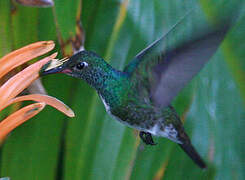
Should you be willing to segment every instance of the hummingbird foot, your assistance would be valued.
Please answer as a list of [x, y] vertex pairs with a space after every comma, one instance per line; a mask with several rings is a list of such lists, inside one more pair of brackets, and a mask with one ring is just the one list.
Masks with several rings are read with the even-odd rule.
[[157, 143], [154, 143], [153, 139], [151, 134], [147, 132], [140, 131], [139, 135], [142, 141], [147, 145], [157, 145]]

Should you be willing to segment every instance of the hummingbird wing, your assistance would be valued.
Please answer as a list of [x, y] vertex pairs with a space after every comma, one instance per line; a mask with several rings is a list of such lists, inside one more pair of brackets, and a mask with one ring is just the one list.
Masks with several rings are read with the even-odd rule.
[[[172, 100], [185, 85], [199, 72], [216, 51], [224, 38], [230, 26], [226, 24], [220, 24], [214, 27], [207, 23], [201, 23], [197, 26], [193, 25], [193, 31], [188, 35], [184, 30], [190, 23], [186, 21], [186, 17], [184, 17], [172, 27], [168, 33], [143, 50], [125, 67], [124, 71], [130, 75], [132, 81], [136, 82], [138, 88], [145, 88], [149, 91], [149, 95], [155, 104], [164, 107], [168, 106]], [[177, 41], [176, 35], [181, 40]]]

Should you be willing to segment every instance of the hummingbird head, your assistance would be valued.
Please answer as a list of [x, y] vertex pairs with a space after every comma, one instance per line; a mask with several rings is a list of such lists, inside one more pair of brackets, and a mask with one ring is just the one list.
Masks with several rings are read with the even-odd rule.
[[96, 87], [101, 85], [111, 72], [112, 68], [109, 64], [104, 61], [105, 60], [93, 52], [87, 51], [82, 51], [70, 57], [69, 59], [59, 66], [51, 69], [47, 70], [44, 69], [40, 74], [42, 76], [50, 74], [63, 73], [69, 75], [73, 77], [79, 78], [84, 80], [88, 83], [96, 88]]

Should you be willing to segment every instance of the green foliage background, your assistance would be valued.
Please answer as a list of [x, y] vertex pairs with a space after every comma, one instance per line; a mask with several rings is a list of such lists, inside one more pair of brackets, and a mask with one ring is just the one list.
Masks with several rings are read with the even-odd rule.
[[[76, 20], [81, 7], [81, 20], [86, 32], [86, 38], [85, 45], [86, 49], [95, 51], [106, 59], [115, 67], [120, 69], [141, 50], [163, 34], [187, 12], [198, 3], [201, 7], [199, 13], [211, 19], [227, 11], [237, 3], [243, 10], [235, 26], [231, 29], [224, 42], [212, 59], [198, 75], [180, 94], [174, 102], [175, 107], [185, 121], [185, 127], [195, 147], [208, 164], [209, 168], [205, 171], [201, 170], [173, 143], [166, 139], [156, 138], [158, 145], [153, 147], [142, 145], [135, 131], [120, 124], [107, 115], [101, 102], [93, 90], [84, 82], [62, 75], [43, 77], [44, 85], [49, 94], [62, 100], [72, 107], [76, 114], [75, 118], [69, 119], [54, 109], [48, 107], [37, 116], [13, 131], [1, 148], [0, 155], [0, 177], [9, 176], [12, 180], [35, 179], [45, 180], [58, 179], [70, 180], [83, 179], [153, 179], [157, 180], [164, 179], [245, 179], [245, 135], [244, 131], [245, 125], [245, 26], [244, 1], [214, 0], [188, 0], [184, 1], [176, 0], [78, 0], [56, 0], [54, 8], [45, 9], [20, 6], [8, 0], [0, 0], [0, 57], [13, 50], [33, 42], [41, 40], [53, 40], [57, 42], [57, 50], [62, 49], [63, 53], [68, 54], [72, 52], [70, 41], [76, 35]], [[59, 42], [64, 42], [66, 46], [58, 46]], [[191, 27], [185, 27], [187, 35]], [[195, 20], [194, 16], [190, 21]], [[3, 112], [0, 116], [4, 116]]]

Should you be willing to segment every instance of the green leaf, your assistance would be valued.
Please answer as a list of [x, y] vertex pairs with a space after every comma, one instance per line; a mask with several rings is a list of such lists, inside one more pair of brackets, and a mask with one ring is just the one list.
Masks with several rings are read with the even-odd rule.
[[[64, 116], [52, 108], [47, 108], [36, 117], [15, 130], [7, 139], [1, 150], [0, 171], [0, 176], [8, 176], [12, 179], [106, 179], [203, 179], [244, 179], [245, 175], [244, 157], [245, 147], [243, 142], [245, 138], [243, 131], [245, 114], [245, 81], [244, 46], [245, 42], [244, 19], [244, 13], [239, 15], [238, 20], [227, 36], [221, 47], [211, 60], [192, 82], [183, 90], [173, 103], [184, 122], [185, 129], [191, 138], [193, 145], [208, 164], [208, 168], [204, 171], [200, 170], [184, 152], [179, 148], [177, 144], [163, 138], [153, 138], [159, 144], [155, 146], [145, 146], [138, 137], [137, 132], [117, 122], [107, 114], [95, 91], [84, 82], [62, 75], [48, 76], [42, 79], [49, 94], [62, 100], [73, 108], [77, 117], [71, 119]], [[60, 1], [56, 0], [54, 8], [42, 9], [19, 7], [13, 10], [10, 1], [0, 1], [0, 27], [5, 27], [0, 29], [0, 52], [1, 56], [12, 50], [34, 41], [51, 39], [61, 43], [57, 50], [61, 49], [64, 54], [72, 54], [71, 41], [77, 34], [76, 29], [80, 14], [86, 34], [85, 49], [94, 51], [99, 54], [115, 67], [121, 69], [141, 50], [168, 31], [181, 17], [193, 7], [201, 6], [197, 16], [190, 16], [190, 24], [183, 29], [187, 36], [191, 36], [192, 24], [201, 23], [200, 18], [206, 18], [212, 22], [219, 18], [225, 18], [230, 11], [239, 5], [240, 9], [245, 8], [244, 2], [240, 0], [235, 1], [223, 0], [208, 1], [202, 0], [198, 1], [190, 0], [186, 1], [170, 0], [163, 1], [159, 0], [110, 0], [106, 1], [98, 0], [90, 0]], [[172, 40], [177, 42], [182, 39], [177, 35]]]
[[[0, 23], [0, 42], [0, 57], [4, 56], [5, 54], [11, 50], [11, 34], [10, 15], [11, 14], [10, 3], [9, 1], [1, 1], [0, 4], [1, 9], [0, 14], [0, 18], [3, 20]], [[5, 28], [2, 28], [3, 27]]]
[[[2, 149], [1, 166], [1, 175], [11, 176], [12, 179], [33, 179], [34, 177], [37, 179], [55, 179], [57, 172], [56, 173], [59, 156], [59, 149], [61, 142], [63, 121], [64, 115], [49, 107], [37, 116], [15, 130], [7, 139]], [[43, 15], [39, 17], [39, 9], [20, 6], [16, 6], [11, 12], [9, 11], [6, 15], [11, 18], [10, 25], [12, 28], [12, 33], [8, 40], [6, 38], [6, 44], [11, 43], [10, 47], [15, 49], [27, 44], [38, 40], [51, 39], [56, 40], [56, 33], [53, 32], [55, 28], [51, 9], [40, 10], [40, 13], [45, 12], [45, 16]], [[51, 94], [53, 93], [54, 95], [64, 99], [68, 99], [70, 86], [68, 85], [72, 83], [68, 77], [64, 77], [64, 84], [53, 86], [58, 77], [51, 77], [45, 82], [45, 86]], [[9, 3], [7, 9], [12, 7]], [[38, 19], [43, 23], [38, 24]]]

